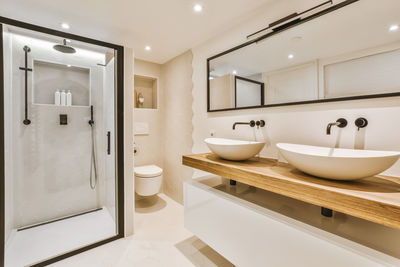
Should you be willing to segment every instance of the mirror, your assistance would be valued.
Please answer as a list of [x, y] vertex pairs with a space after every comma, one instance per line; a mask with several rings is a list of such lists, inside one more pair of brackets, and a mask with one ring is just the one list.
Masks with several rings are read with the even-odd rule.
[[400, 96], [400, 17], [397, 13], [400, 9], [400, 0], [385, 0], [381, 1], [371, 0], [351, 0], [333, 4], [324, 10], [294, 21], [289, 27], [271, 31], [260, 37], [208, 59], [208, 111], [214, 111], [287, 105], [381, 97]]

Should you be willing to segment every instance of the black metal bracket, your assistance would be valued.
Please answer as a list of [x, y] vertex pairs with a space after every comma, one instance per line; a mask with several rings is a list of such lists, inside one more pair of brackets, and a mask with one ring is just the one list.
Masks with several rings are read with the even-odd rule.
[[333, 1], [332, 0], [328, 0], [304, 11], [299, 13], [296, 12], [286, 16], [278, 20], [271, 23], [266, 27], [251, 34], [246, 37], [248, 39], [260, 33], [269, 29], [273, 31], [278, 31], [289, 27], [294, 24], [298, 23], [301, 19], [300, 16], [317, 9], [322, 7], [328, 4], [333, 5]]
[[325, 217], [331, 217], [333, 216], [333, 212], [332, 210], [327, 208], [321, 207], [321, 215], [323, 215]]
[[29, 125], [31, 122], [28, 118], [28, 72], [31, 71], [32, 73], [32, 69], [30, 68], [28, 68], [28, 53], [32, 51], [31, 50], [28, 46], [24, 46], [23, 48], [25, 55], [25, 67], [20, 67], [19, 69], [24, 71], [25, 73], [25, 117], [23, 121], [24, 126], [25, 125]]

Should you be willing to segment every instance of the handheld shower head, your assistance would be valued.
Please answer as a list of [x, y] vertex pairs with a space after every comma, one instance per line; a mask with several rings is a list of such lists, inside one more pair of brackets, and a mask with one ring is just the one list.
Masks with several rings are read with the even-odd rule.
[[71, 54], [76, 53], [76, 50], [71, 46], [67, 45], [67, 42], [65, 38], [63, 41], [63, 44], [58, 44], [53, 46], [54, 49], [60, 52], [65, 53]]

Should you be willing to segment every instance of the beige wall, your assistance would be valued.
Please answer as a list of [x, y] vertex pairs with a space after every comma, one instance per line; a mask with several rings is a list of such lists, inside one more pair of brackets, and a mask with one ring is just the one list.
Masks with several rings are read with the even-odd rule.
[[[145, 122], [149, 124], [149, 135], [139, 135], [135, 136], [135, 141], [137, 152], [135, 155], [135, 166], [140, 166], [152, 164], [158, 165], [159, 167], [163, 168], [163, 156], [164, 152], [163, 145], [163, 134], [162, 123], [163, 109], [164, 109], [162, 101], [160, 101], [158, 109], [144, 109], [136, 108], [134, 114], [134, 122]], [[164, 91], [161, 85], [161, 65], [136, 59], [135, 60], [135, 67], [134, 71], [135, 75], [146, 76], [158, 78], [159, 90], [159, 99], [163, 99]], [[131, 105], [133, 106], [133, 101]]]
[[165, 157], [164, 158], [164, 192], [173, 199], [179, 203], [183, 203], [183, 181], [191, 178], [192, 174], [192, 169], [182, 165], [181, 160], [183, 154], [190, 154], [192, 146], [192, 138], [191, 134], [193, 129], [192, 124], [192, 66], [192, 52], [188, 51], [183, 54], [165, 63], [161, 68], [161, 72], [163, 79], [162, 86], [164, 90], [164, 96], [163, 100], [164, 106], [163, 128]]
[[[274, 2], [269, 9], [265, 10], [251, 20], [193, 49], [193, 126], [193, 153], [199, 153], [209, 151], [203, 140], [213, 132], [216, 137], [222, 137], [244, 139], [262, 138], [267, 141], [267, 145], [261, 153], [264, 157], [280, 158], [275, 144], [279, 142], [286, 142], [316, 145], [350, 147], [383, 150], [395, 150], [400, 151], [400, 98], [375, 99], [343, 102], [302, 105], [237, 111], [206, 113], [207, 99], [206, 59], [221, 52], [246, 41], [245, 36], [271, 22], [295, 11], [302, 10], [316, 2], [309, 0], [302, 1], [288, 0]], [[389, 244], [398, 243], [399, 230], [392, 229], [379, 225], [351, 220], [348, 215], [340, 214], [345, 219], [337, 223], [355, 234], [351, 238], [356, 241], [360, 240], [372, 247], [379, 247], [374, 238], [365, 234], [371, 232], [384, 233], [387, 240], [384, 250], [388, 251], [392, 249]], [[231, 125], [237, 121], [248, 121], [252, 119], [264, 119], [267, 126], [259, 130], [244, 126], [238, 127], [234, 132]], [[340, 117], [347, 118], [350, 126], [339, 131], [336, 127], [330, 137], [325, 134], [326, 124], [335, 121]], [[369, 121], [368, 127], [359, 131], [354, 127], [354, 120], [361, 116], [366, 117]], [[398, 162], [390, 169], [386, 173], [390, 175], [400, 176], [400, 163]], [[194, 178], [203, 174], [199, 171], [195, 171]], [[321, 219], [320, 215], [316, 213], [317, 219]], [[294, 211], [295, 207], [288, 207]]]
[[188, 51], [162, 65], [135, 59], [135, 74], [139, 75], [159, 78], [159, 109], [135, 109], [134, 122], [145, 122], [149, 123], [149, 135], [136, 135], [135, 140], [136, 146], [138, 151], [135, 156], [135, 166], [139, 166], [151, 164], [155, 164], [163, 168], [163, 191], [174, 200], [182, 203], [183, 199], [183, 181], [192, 177], [192, 169], [182, 166], [181, 161], [182, 155], [191, 153], [192, 141], [191, 137], [192, 129], [192, 83], [191, 79], [192, 75], [192, 52]]

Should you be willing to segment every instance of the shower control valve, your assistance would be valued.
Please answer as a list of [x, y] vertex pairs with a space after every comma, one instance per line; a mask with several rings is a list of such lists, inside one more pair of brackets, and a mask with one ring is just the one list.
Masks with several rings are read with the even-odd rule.
[[368, 124], [368, 120], [362, 117], [358, 118], [357, 118], [355, 122], [355, 126], [356, 125], [358, 130], [360, 130], [360, 128], [363, 128], [367, 126]]
[[263, 120], [258, 120], [260, 121], [256, 121], [257, 130], [258, 129], [260, 128], [258, 127], [264, 127], [265, 125], [265, 121]]

